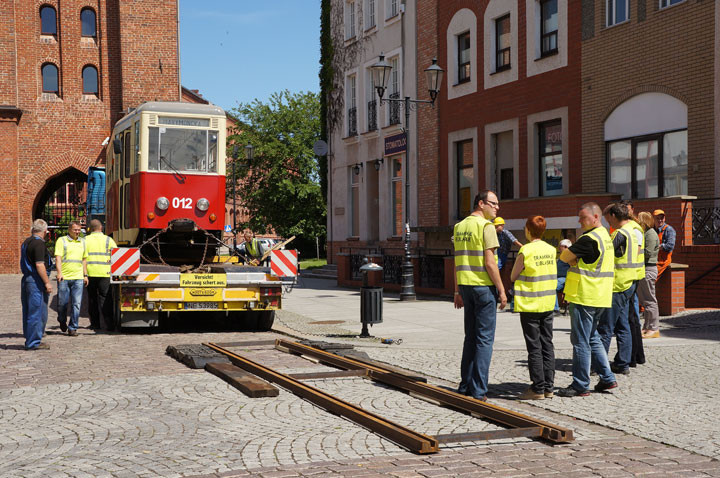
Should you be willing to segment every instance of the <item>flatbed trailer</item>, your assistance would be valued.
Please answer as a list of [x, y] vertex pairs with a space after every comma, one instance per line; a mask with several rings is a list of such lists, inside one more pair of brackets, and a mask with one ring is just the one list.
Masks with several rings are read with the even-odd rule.
[[141, 265], [135, 276], [111, 276], [114, 300], [113, 324], [116, 329], [123, 327], [155, 327], [165, 320], [172, 320], [172, 314], [192, 314], [203, 313], [226, 318], [231, 322], [261, 330], [270, 330], [274, 320], [275, 311], [282, 308], [283, 286], [293, 285], [295, 277], [275, 277], [267, 267], [243, 266], [221, 264], [212, 266], [208, 273], [182, 272], [180, 267], [151, 265]]

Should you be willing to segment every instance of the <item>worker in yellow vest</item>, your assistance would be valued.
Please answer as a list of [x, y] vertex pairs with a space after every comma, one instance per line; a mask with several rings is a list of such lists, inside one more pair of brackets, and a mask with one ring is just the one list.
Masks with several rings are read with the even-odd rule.
[[455, 283], [454, 304], [455, 308], [464, 308], [464, 328], [465, 334], [461, 364], [461, 381], [457, 392], [485, 402], [488, 386], [488, 378], [495, 333], [497, 305], [499, 301], [501, 310], [506, 306], [507, 300], [497, 264], [495, 252], [499, 245], [497, 235], [492, 221], [496, 216], [499, 209], [498, 199], [494, 192], [486, 190], [478, 194], [473, 201], [474, 211], [454, 227], [453, 241], [455, 256]]
[[[629, 310], [632, 306], [632, 298], [636, 291], [638, 281], [645, 276], [644, 257], [644, 242], [642, 229], [631, 217], [626, 206], [620, 203], [613, 203], [606, 207], [603, 213], [608, 223], [614, 230], [612, 237], [613, 245], [615, 268], [611, 311], [599, 322], [598, 329], [607, 352], [613, 336], [616, 337], [618, 351], [614, 361], [611, 366], [613, 372], [628, 375], [632, 352], [632, 339], [629, 321]], [[637, 237], [641, 238], [639, 244]], [[639, 230], [640, 235], [635, 234]]]
[[514, 282], [514, 311], [520, 313], [520, 319], [528, 354], [528, 367], [532, 385], [518, 397], [522, 400], [539, 400], [553, 397], [555, 358], [553, 342], [553, 321], [556, 298], [557, 276], [556, 253], [555, 247], [543, 241], [542, 236], [546, 228], [545, 218], [535, 215], [526, 220], [525, 233], [528, 243], [521, 246], [509, 278]]
[[[56, 241], [55, 248], [58, 288], [58, 321], [63, 332], [67, 331], [69, 336], [77, 336], [78, 324], [83, 291], [83, 285], [87, 286], [88, 282], [87, 267], [87, 252], [84, 238], [80, 237], [81, 227], [78, 221], [74, 220], [69, 223], [67, 235], [60, 238]], [[70, 307], [70, 324], [67, 323], [68, 307]]]
[[88, 288], [88, 303], [91, 329], [99, 329], [104, 325], [105, 330], [111, 330], [114, 326], [112, 318], [112, 297], [110, 289], [110, 263], [112, 249], [118, 247], [113, 239], [102, 232], [103, 226], [99, 220], [93, 218], [89, 225], [90, 233], [85, 239], [87, 251], [87, 270], [89, 278]]
[[265, 252], [264, 248], [254, 235], [253, 231], [249, 229], [245, 229], [243, 233], [244, 241], [239, 247], [239, 252], [245, 257], [246, 261], [250, 263], [254, 262], [256, 263], [261, 259]]
[[573, 357], [572, 368], [573, 380], [569, 387], [558, 390], [558, 395], [564, 397], [579, 397], [589, 395], [591, 361], [600, 379], [594, 390], [601, 392], [616, 388], [617, 383], [609, 364], [607, 354], [597, 329], [598, 324], [604, 314], [608, 313], [612, 304], [614, 264], [612, 240], [601, 222], [602, 211], [596, 203], [590, 202], [581, 206], [578, 217], [583, 233], [575, 243], [561, 253], [560, 260], [570, 264], [564, 290], [565, 298], [569, 303], [569, 309], [571, 320], [571, 343], [573, 347]]

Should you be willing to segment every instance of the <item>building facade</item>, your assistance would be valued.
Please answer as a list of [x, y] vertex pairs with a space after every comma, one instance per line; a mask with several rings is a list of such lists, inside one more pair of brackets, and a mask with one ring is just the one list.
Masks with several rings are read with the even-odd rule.
[[[405, 222], [409, 213], [411, 223], [415, 223], [417, 216], [416, 201], [405, 202], [405, 186], [409, 185], [410, 197], [415, 199], [417, 192], [416, 148], [405, 144], [404, 128], [409, 127], [412, 135], [417, 128], [415, 115], [411, 115], [409, 125], [405, 124], [404, 110], [399, 103], [380, 102], [372, 81], [371, 66], [378, 62], [381, 53], [392, 67], [384, 98], [416, 98], [416, 24], [414, 2], [405, 3], [398, 0], [334, 0], [332, 4], [332, 36], [336, 54], [332, 60], [335, 73], [329, 132], [328, 254], [331, 261], [339, 254], [347, 254], [351, 249], [376, 254], [382, 249], [401, 249]], [[405, 169], [409, 164], [409, 183], [405, 178]]]
[[32, 220], [47, 212], [46, 204], [58, 189], [73, 181], [85, 181], [89, 166], [104, 164], [104, 146], [114, 124], [127, 109], [146, 101], [179, 101], [181, 97], [178, 54], [178, 0], [52, 0], [34, 1], [0, 0], [0, 145], [0, 199], [3, 205], [4, 219], [0, 225], [0, 273], [17, 273], [21, 240], [28, 235]]

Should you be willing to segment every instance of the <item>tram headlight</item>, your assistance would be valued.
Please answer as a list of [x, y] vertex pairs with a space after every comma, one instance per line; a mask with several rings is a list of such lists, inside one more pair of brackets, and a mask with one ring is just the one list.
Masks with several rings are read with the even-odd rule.
[[169, 200], [165, 197], [161, 197], [157, 199], [156, 204], [157, 208], [161, 210], [167, 210], [169, 207]]
[[206, 198], [202, 198], [197, 201], [196, 207], [201, 211], [207, 211], [209, 207], [209, 202]]

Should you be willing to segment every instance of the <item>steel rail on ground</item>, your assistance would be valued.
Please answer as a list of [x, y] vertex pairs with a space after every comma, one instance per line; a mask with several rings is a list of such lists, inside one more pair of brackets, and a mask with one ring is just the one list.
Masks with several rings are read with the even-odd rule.
[[205, 343], [204, 345], [228, 357], [233, 364], [270, 382], [274, 383], [290, 391], [300, 397], [333, 413], [347, 418], [413, 452], [421, 454], [436, 453], [440, 447], [437, 439], [431, 436], [425, 435], [395, 423], [361, 408], [301, 382], [285, 374], [278, 372], [212, 343]]
[[555, 443], [566, 443], [574, 440], [574, 435], [572, 430], [507, 409], [503, 407], [471, 398], [446, 389], [413, 380], [392, 370], [384, 368], [375, 363], [370, 364], [358, 359], [342, 357], [316, 348], [278, 338], [275, 347], [311, 357], [323, 363], [347, 370], [366, 369], [368, 378], [434, 401], [442, 405], [470, 413], [474, 416], [500, 424], [510, 428], [510, 430], [498, 430], [493, 432], [471, 433], [464, 440], [452, 439], [445, 435], [434, 437], [442, 442], [455, 441], [466, 441], [474, 436], [484, 436], [492, 438], [473, 438], [480, 440], [521, 436], [538, 437]]

